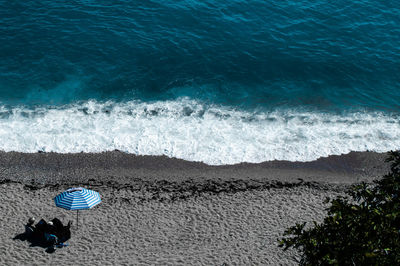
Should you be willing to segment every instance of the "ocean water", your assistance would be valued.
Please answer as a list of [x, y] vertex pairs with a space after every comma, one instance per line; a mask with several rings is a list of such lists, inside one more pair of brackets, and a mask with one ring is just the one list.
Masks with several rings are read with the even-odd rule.
[[140, 1], [71, 0], [27, 1], [0, 1], [0, 150], [28, 152], [101, 152], [115, 149], [141, 155], [164, 155], [216, 165], [273, 160], [308, 161], [327, 155], [369, 150], [382, 152], [400, 148], [400, 10], [397, 1], [326, 1], [262, 0], [244, 1], [193, 1], [166, 0]]

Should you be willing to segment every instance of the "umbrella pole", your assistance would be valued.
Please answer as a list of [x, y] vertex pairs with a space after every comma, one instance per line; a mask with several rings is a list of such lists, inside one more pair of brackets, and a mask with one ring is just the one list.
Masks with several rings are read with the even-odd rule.
[[78, 218], [79, 210], [77, 210], [77, 230], [78, 228]]

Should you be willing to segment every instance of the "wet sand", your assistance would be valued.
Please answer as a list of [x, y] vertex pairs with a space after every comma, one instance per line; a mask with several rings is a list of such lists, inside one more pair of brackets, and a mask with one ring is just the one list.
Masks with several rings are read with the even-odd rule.
[[[351, 184], [363, 181], [368, 182], [380, 177], [388, 171], [388, 166], [384, 161], [386, 155], [370, 152], [354, 152], [346, 155], [334, 156], [307, 163], [278, 161], [255, 164], [242, 164], [226, 166], [210, 166], [200, 163], [155, 156], [136, 156], [116, 151], [96, 154], [75, 154], [38, 153], [32, 154], [0, 152], [0, 209], [2, 214], [0, 228], [0, 265], [60, 264], [75, 265], [90, 263], [97, 265], [146, 265], [150, 264], [167, 265], [203, 265], [296, 264], [296, 251], [283, 252], [278, 246], [277, 240], [286, 228], [298, 222], [321, 220], [325, 212], [324, 198], [342, 194]], [[69, 219], [74, 221], [76, 213], [55, 207], [52, 197], [72, 186], [83, 186], [100, 192], [103, 203], [90, 210], [81, 212], [79, 230], [73, 229], [69, 245], [50, 254], [40, 247], [29, 247], [29, 242], [12, 239], [24, 230], [23, 225], [29, 217], [51, 219], [58, 216], [65, 224]]]

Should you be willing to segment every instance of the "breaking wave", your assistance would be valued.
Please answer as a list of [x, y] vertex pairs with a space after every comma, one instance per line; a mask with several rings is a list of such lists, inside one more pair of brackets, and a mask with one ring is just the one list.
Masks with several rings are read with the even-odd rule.
[[354, 151], [372, 151], [383, 152], [400, 147], [400, 116], [396, 114], [362, 111], [337, 114], [289, 109], [270, 111], [250, 111], [240, 110], [230, 107], [207, 104], [186, 98], [176, 100], [151, 102], [130, 101], [126, 102], [105, 102], [89, 101], [57, 107], [0, 107], [0, 149], [5, 151], [34, 152], [40, 151], [66, 153], [89, 152], [103, 152], [117, 149], [121, 151], [138, 155], [164, 155], [192, 161], [201, 161], [212, 165], [233, 164], [243, 162], [258, 162], [274, 160], [307, 161], [331, 155], [337, 155]]

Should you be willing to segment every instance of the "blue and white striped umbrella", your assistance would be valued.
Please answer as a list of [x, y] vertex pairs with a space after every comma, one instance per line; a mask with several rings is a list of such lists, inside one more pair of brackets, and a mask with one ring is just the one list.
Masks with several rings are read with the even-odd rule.
[[71, 188], [60, 194], [54, 198], [56, 206], [69, 210], [77, 210], [88, 209], [100, 203], [101, 201], [99, 193], [95, 191], [82, 188]]
[[77, 226], [78, 224], [78, 211], [84, 209], [89, 209], [93, 207], [101, 202], [100, 196], [98, 192], [79, 187], [80, 188], [71, 188], [60, 194], [55, 197], [54, 199], [56, 206], [69, 210], [77, 210]]

